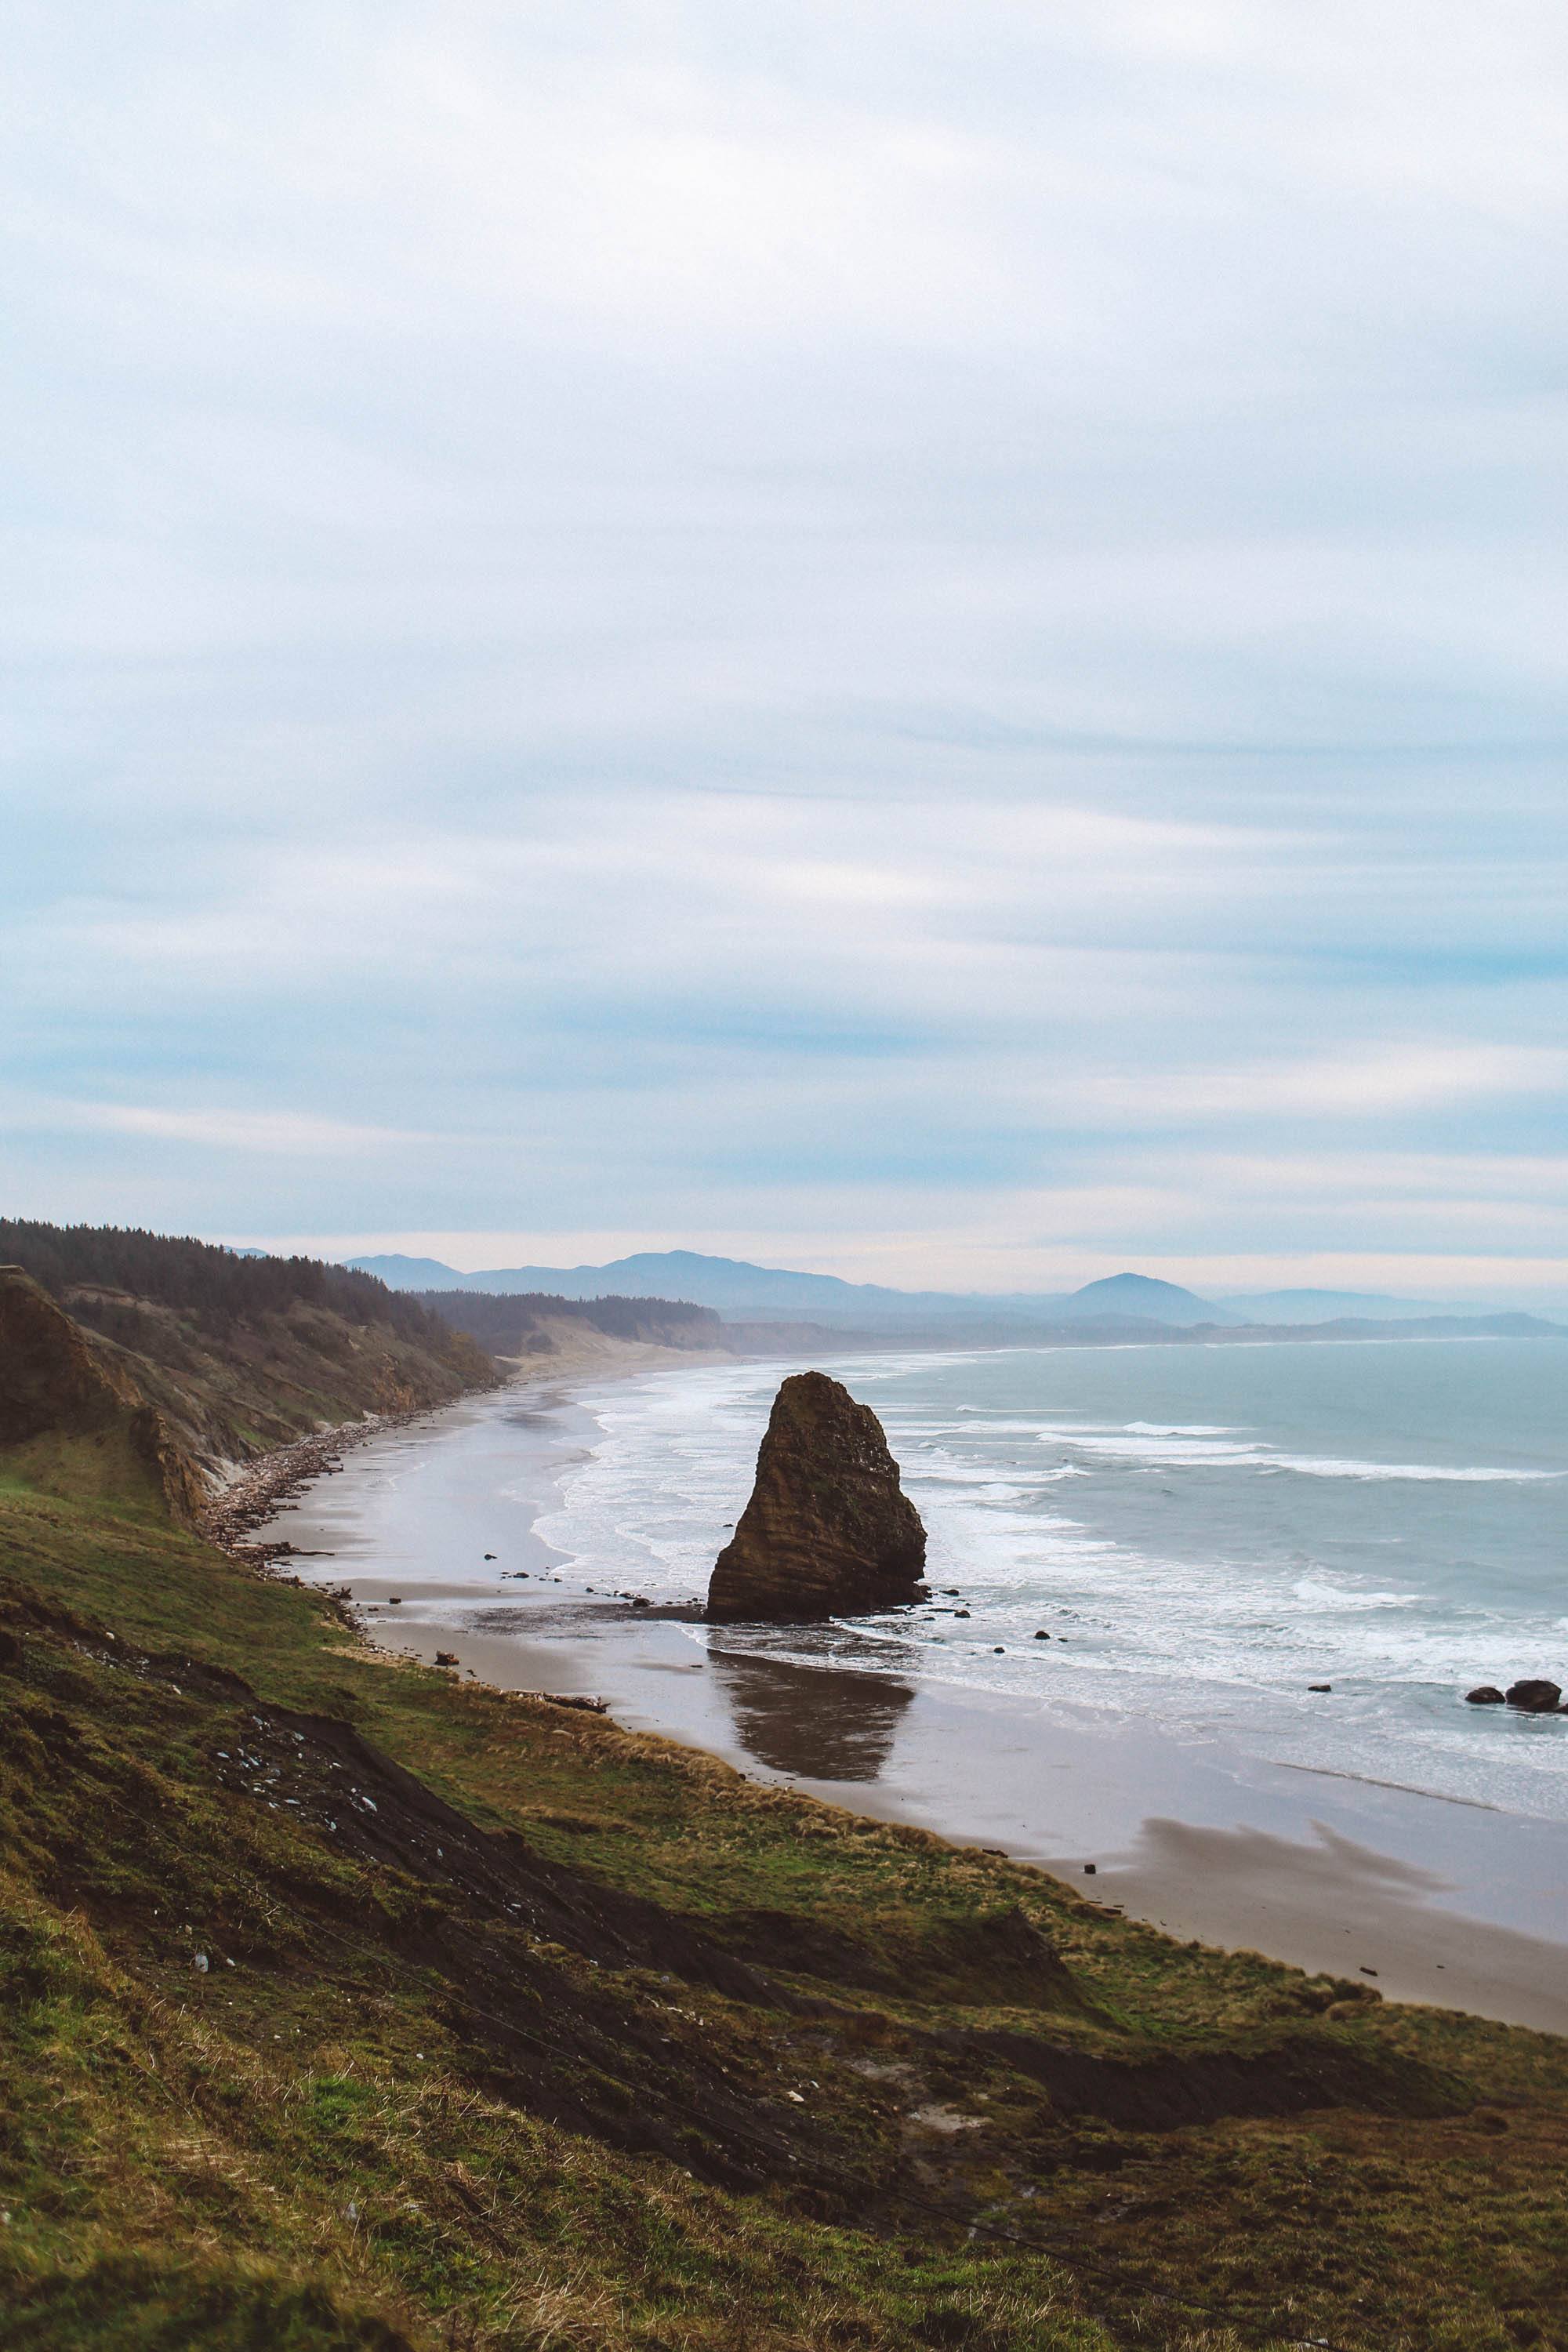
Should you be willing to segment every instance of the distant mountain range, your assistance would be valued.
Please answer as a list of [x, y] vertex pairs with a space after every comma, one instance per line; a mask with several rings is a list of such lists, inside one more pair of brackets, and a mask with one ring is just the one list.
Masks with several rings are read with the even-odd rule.
[[853, 1331], [1008, 1331], [1087, 1323], [1097, 1328], [1307, 1326], [1347, 1320], [1384, 1323], [1463, 1317], [1463, 1310], [1375, 1295], [1316, 1289], [1285, 1290], [1210, 1300], [1174, 1284], [1127, 1271], [1065, 1293], [961, 1294], [906, 1291], [679, 1250], [640, 1253], [597, 1265], [512, 1267], [464, 1274], [435, 1259], [393, 1255], [364, 1256], [349, 1262], [396, 1289], [544, 1293], [578, 1300], [612, 1295], [687, 1301], [712, 1308], [731, 1321], [798, 1321]]
[[460, 1273], [436, 1260], [393, 1255], [368, 1256], [350, 1262], [398, 1289], [546, 1293], [575, 1299], [609, 1295], [688, 1300], [736, 1318], [796, 1318], [856, 1329], [916, 1327], [983, 1318], [1054, 1321], [1116, 1318], [1175, 1324], [1246, 1319], [1168, 1283], [1130, 1273], [1096, 1282], [1068, 1295], [974, 1295], [905, 1291], [679, 1250], [638, 1254], [597, 1265], [558, 1267], [537, 1265]]

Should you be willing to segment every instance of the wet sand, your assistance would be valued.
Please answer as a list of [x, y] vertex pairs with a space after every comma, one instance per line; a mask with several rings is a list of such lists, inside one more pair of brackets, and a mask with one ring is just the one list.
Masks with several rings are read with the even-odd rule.
[[1366, 1969], [1384, 1993], [1568, 2033], [1568, 1825], [1245, 1757], [1220, 1745], [1177, 1741], [1147, 1724], [1058, 1702], [1028, 1704], [873, 1672], [806, 1667], [731, 1648], [692, 1612], [640, 1609], [570, 1580], [532, 1524], [595, 1429], [563, 1377], [544, 1379], [373, 1440], [259, 1531], [320, 1556], [298, 1559], [299, 1571], [349, 1589], [374, 1641], [431, 1660], [438, 1647], [497, 1686], [602, 1696], [621, 1723], [713, 1751], [755, 1778], [774, 1779], [875, 1817], [906, 1821], [1039, 1864], [1100, 1901], [1186, 1937], [1352, 1976]]

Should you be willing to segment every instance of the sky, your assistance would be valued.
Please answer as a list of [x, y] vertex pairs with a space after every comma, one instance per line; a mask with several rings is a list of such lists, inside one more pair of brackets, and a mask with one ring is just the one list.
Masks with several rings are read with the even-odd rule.
[[1568, 1308], [1568, 18], [1555, 0], [718, 0], [163, 2], [12, 0], [3, 89], [4, 503], [0, 1208], [275, 1246], [425, 1252], [468, 1268], [685, 1245], [907, 1286], [1046, 1290], [1131, 1266], [1205, 1288], [1319, 1284]]

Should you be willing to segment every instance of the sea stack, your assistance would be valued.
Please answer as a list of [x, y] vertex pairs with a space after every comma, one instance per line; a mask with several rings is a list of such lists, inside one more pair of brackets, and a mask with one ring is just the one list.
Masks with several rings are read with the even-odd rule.
[[917, 1510], [900, 1488], [899, 1470], [877, 1416], [831, 1377], [816, 1370], [791, 1376], [781, 1384], [760, 1450], [754, 1488], [731, 1540], [719, 1555], [710, 1582], [706, 1615], [713, 1622], [811, 1622], [837, 1615], [876, 1612], [922, 1599], [926, 1534]]

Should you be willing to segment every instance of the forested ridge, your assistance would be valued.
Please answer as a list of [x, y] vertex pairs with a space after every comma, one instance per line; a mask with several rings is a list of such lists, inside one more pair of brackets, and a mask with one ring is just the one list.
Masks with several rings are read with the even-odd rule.
[[303, 1256], [252, 1255], [192, 1237], [163, 1236], [144, 1229], [0, 1219], [0, 1263], [19, 1265], [60, 1303], [69, 1303], [81, 1319], [100, 1323], [92, 1300], [70, 1297], [77, 1289], [100, 1287], [195, 1316], [215, 1333], [300, 1305], [325, 1308], [354, 1325], [384, 1324], [403, 1338], [427, 1342], [439, 1336], [439, 1325], [417, 1298], [393, 1291], [372, 1275]]

